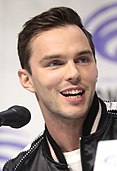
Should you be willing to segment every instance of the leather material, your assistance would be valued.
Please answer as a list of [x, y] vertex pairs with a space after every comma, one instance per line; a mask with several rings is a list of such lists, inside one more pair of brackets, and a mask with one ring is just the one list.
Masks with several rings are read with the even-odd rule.
[[[44, 134], [34, 141], [31, 147], [29, 150], [18, 155], [17, 158], [11, 160], [5, 164], [3, 171], [69, 171], [69, 169], [66, 162], [57, 162], [53, 160], [49, 151], [49, 147], [47, 145], [46, 135], [44, 132]], [[93, 171], [94, 164], [96, 152], [98, 141], [103, 140], [117, 139], [117, 110], [107, 112], [106, 106], [105, 105], [102, 100], [100, 100], [102, 107], [102, 114], [98, 129], [95, 133], [86, 135], [88, 134], [87, 133], [82, 136], [80, 142], [81, 155], [81, 159], [82, 167], [83, 171]], [[56, 149], [62, 153], [58, 145]], [[90, 124], [90, 118], [88, 123], [87, 121], [84, 123]], [[85, 132], [85, 130], [82, 131]]]

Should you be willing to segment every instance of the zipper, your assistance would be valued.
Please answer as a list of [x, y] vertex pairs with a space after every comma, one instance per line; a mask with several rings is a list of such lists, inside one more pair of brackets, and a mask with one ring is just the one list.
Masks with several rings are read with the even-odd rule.
[[[31, 144], [35, 144], [32, 147], [30, 147], [30, 149], [27, 150], [27, 151], [24, 151], [25, 153], [24, 156], [19, 161], [16, 165], [13, 171], [17, 171], [17, 169], [19, 168], [23, 161], [26, 159], [26, 157], [28, 157], [28, 155], [30, 155], [31, 152], [39, 145], [40, 142], [43, 140], [44, 137], [43, 137], [43, 135], [39, 138], [39, 140], [36, 142], [37, 139], [32, 142]], [[15, 158], [12, 158], [6, 162], [5, 166], [4, 167], [11, 161]], [[22, 154], [23, 151], [21, 152], [18, 155]], [[36, 142], [36, 143], [35, 142]]]
[[[30, 156], [30, 154], [39, 144], [43, 139], [44, 137], [43, 136], [39, 139], [38, 143], [37, 141], [36, 144], [34, 139], [33, 143], [32, 141], [32, 145], [34, 142], [35, 144], [28, 150], [27, 149], [26, 153], [22, 158], [21, 160], [20, 158], [20, 160], [16, 165], [14, 169], [14, 171], [15, 171], [19, 168], [21, 164], [26, 158], [26, 156], [27, 158], [29, 154]], [[22, 152], [21, 151], [21, 153], [22, 153]], [[19, 155], [20, 155], [20, 154], [19, 153]]]

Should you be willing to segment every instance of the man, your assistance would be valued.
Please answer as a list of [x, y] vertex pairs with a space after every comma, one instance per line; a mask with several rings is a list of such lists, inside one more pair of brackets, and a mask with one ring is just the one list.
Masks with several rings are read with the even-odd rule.
[[[45, 122], [45, 132], [37, 138], [32, 144], [29, 149], [21, 153], [14, 159], [6, 163], [3, 170], [6, 171], [61, 171], [93, 171], [97, 145], [99, 140], [116, 139], [117, 137], [117, 133], [113, 130], [117, 128], [117, 116], [114, 116], [112, 112], [107, 110], [106, 105], [96, 94], [95, 90], [98, 74], [95, 56], [95, 50], [91, 35], [83, 26], [80, 18], [76, 12], [69, 8], [65, 7], [59, 7], [57, 8], [53, 8], [34, 17], [25, 23], [23, 30], [20, 32], [18, 42], [18, 52], [22, 68], [18, 72], [20, 81], [23, 87], [35, 94], [43, 115]], [[117, 113], [115, 109], [114, 114]]]

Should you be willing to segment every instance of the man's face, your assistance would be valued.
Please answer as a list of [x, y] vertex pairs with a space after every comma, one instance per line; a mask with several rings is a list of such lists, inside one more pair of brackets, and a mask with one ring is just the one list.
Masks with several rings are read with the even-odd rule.
[[97, 79], [97, 69], [93, 54], [90, 46], [88, 41], [86, 37], [79, 27], [74, 25], [62, 27], [49, 30], [42, 33], [32, 40], [31, 44], [32, 56], [31, 54], [30, 65], [32, 73], [30, 77], [33, 90], [36, 94], [43, 114], [46, 118], [46, 115], [50, 115], [53, 117], [55, 116], [63, 118], [72, 119], [81, 118], [86, 116], [88, 110], [91, 105], [95, 90], [95, 86]]

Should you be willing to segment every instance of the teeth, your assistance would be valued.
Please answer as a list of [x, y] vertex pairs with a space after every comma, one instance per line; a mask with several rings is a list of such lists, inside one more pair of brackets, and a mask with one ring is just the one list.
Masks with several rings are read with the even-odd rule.
[[63, 95], [70, 98], [78, 98], [82, 96], [83, 92], [83, 90], [69, 90], [62, 92]]
[[62, 93], [65, 95], [79, 95], [77, 94], [82, 93], [82, 90], [70, 90], [69, 92], [69, 90]]
[[73, 99], [74, 98], [78, 98], [82, 96], [80, 95], [77, 95], [73, 96], [68, 96], [68, 97]]

